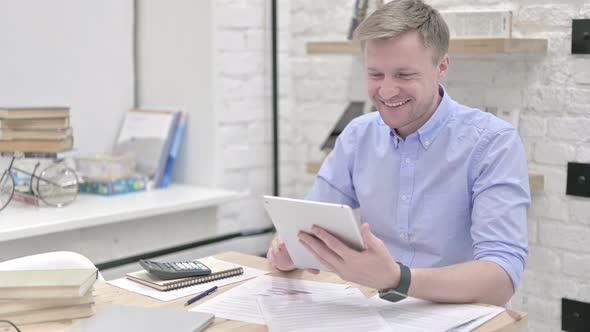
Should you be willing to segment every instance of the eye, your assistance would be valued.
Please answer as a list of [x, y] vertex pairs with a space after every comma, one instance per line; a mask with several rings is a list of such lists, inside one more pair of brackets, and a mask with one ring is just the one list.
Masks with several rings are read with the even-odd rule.
[[415, 76], [415, 73], [399, 73], [398, 76], [403, 79], [409, 79]]
[[383, 74], [379, 73], [369, 73], [369, 77], [373, 79], [381, 79], [383, 76]]

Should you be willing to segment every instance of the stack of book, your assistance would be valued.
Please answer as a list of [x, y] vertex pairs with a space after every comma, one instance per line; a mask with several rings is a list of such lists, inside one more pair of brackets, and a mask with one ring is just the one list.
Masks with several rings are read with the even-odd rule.
[[92, 287], [98, 276], [97, 268], [87, 269], [32, 270], [14, 270], [0, 271], [0, 320], [9, 320], [18, 326], [28, 324], [86, 317], [94, 315]]
[[22, 107], [16, 108], [0, 107], [0, 152], [59, 152], [70, 150], [73, 145], [73, 139], [69, 116], [70, 111], [69, 107]]

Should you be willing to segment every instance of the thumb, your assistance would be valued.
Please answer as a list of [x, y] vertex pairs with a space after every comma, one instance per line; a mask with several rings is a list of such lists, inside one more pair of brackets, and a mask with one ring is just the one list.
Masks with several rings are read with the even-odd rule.
[[368, 223], [363, 223], [361, 226], [361, 234], [368, 248], [375, 248], [375, 247], [378, 243], [379, 239], [370, 231], [370, 228]]

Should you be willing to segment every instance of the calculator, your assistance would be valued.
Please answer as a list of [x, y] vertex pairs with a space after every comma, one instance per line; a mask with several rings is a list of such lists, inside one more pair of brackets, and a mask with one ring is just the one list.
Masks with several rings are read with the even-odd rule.
[[197, 276], [201, 276], [211, 274], [211, 270], [201, 262], [197, 261], [167, 262], [158, 262], [147, 260], [140, 260], [139, 264], [148, 272], [163, 280], [167, 280], [174, 279]]

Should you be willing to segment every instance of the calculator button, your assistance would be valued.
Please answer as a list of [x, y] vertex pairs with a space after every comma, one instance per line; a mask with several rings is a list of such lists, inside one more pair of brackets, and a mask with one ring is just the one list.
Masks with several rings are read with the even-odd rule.
[[199, 269], [200, 267], [198, 265], [191, 262], [191, 263], [188, 264], [194, 269]]
[[185, 263], [182, 263], [185, 268], [188, 269], [192, 269], [192, 268], [189, 264]]

